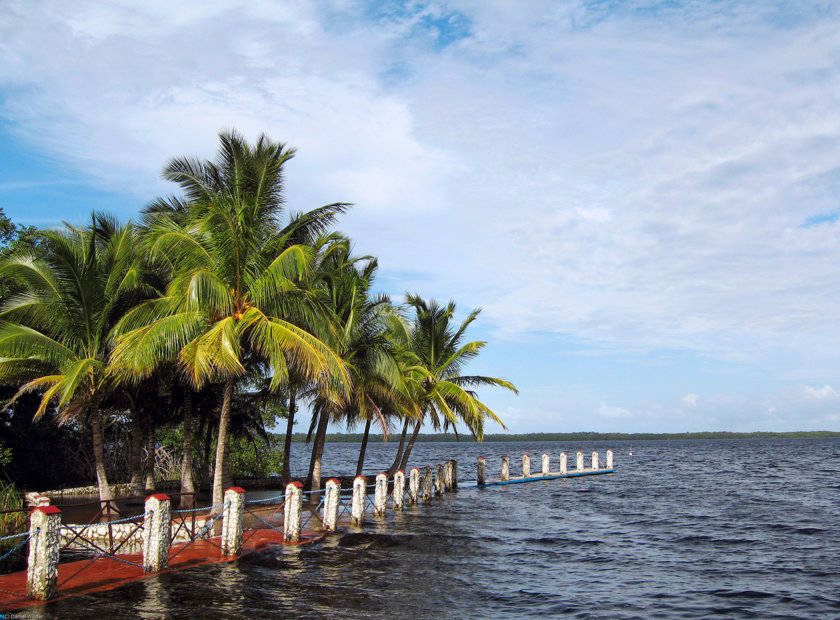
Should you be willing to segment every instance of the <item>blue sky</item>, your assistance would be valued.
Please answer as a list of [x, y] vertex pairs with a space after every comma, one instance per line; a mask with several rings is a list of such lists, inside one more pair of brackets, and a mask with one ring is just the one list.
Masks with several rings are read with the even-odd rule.
[[262, 131], [299, 149], [288, 168], [288, 204], [297, 211], [340, 200], [356, 204], [340, 224], [360, 251], [380, 257], [382, 290], [398, 297], [407, 291], [484, 309], [471, 336], [490, 341], [474, 371], [509, 378], [522, 390], [518, 397], [490, 390], [480, 396], [516, 431], [840, 430], [840, 38], [840, 2], [508, 2], [487, 0], [392, 2], [132, 2], [7, 0], [0, 22], [0, 207], [17, 222], [47, 226], [84, 220], [92, 209], [107, 209], [128, 220], [153, 197], [174, 191], [158, 174], [172, 155], [214, 156], [218, 130], [234, 126], [253, 139]]

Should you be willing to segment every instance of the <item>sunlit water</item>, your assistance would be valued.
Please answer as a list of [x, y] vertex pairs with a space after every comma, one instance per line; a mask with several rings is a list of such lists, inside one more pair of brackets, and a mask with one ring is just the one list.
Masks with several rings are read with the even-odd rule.
[[[44, 617], [215, 617], [314, 617], [471, 618], [553, 616], [609, 618], [637, 617], [840, 618], [840, 440], [712, 440], [684, 442], [417, 444], [411, 465], [421, 466], [458, 458], [461, 481], [475, 477], [475, 457], [485, 455], [490, 471], [498, 472], [500, 455], [510, 454], [513, 471], [522, 453], [529, 452], [537, 470], [541, 452], [550, 451], [554, 465], [560, 450], [615, 448], [617, 474], [478, 489], [463, 482], [459, 492], [386, 517], [304, 547], [275, 547], [230, 562], [147, 578], [114, 591], [83, 596], [43, 606]], [[353, 474], [358, 445], [329, 443], [324, 469], [328, 474]], [[390, 464], [395, 446], [371, 445], [366, 472], [374, 474]], [[303, 446], [295, 445], [297, 472], [302, 473], [306, 459]]]

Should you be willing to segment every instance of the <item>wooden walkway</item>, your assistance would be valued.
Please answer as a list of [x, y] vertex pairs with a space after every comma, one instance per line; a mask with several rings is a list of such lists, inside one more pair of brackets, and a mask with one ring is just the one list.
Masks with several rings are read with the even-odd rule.
[[564, 474], [559, 472], [550, 472], [547, 474], [537, 473], [527, 477], [522, 476], [516, 477], [511, 476], [508, 480], [496, 480], [488, 481], [483, 485], [478, 484], [475, 486], [482, 487], [504, 485], [532, 482], [542, 480], [551, 480], [565, 478], [572, 478], [586, 476], [614, 473], [616, 468], [594, 470], [590, 468], [585, 468], [581, 470], [571, 470]]

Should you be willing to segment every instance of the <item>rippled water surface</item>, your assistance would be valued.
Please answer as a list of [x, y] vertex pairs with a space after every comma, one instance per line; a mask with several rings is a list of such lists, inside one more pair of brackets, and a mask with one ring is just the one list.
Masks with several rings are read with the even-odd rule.
[[[307, 546], [270, 548], [235, 561], [151, 577], [120, 589], [53, 603], [41, 608], [46, 617], [323, 617], [464, 618], [560, 616], [607, 618], [639, 617], [840, 618], [840, 441], [791, 439], [672, 442], [417, 444], [411, 465], [421, 466], [458, 458], [461, 481], [475, 477], [475, 458], [484, 455], [491, 471], [498, 471], [500, 455], [511, 454], [512, 471], [521, 454], [529, 451], [538, 470], [540, 453], [547, 450], [555, 463], [560, 451], [615, 449], [617, 474], [478, 489], [463, 483], [459, 492], [386, 517]], [[356, 444], [328, 444], [324, 468], [329, 474], [351, 474], [355, 470]], [[395, 445], [371, 447], [366, 471], [374, 474], [390, 464]], [[303, 446], [295, 445], [300, 472], [306, 459]]]

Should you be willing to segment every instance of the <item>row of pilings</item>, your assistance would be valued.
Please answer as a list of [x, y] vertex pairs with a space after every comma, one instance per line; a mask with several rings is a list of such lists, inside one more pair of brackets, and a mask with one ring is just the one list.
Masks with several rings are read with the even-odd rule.
[[[58, 572], [62, 538], [62, 511], [57, 506], [39, 505], [30, 511], [29, 548], [26, 585], [28, 598], [48, 601], [58, 595]], [[326, 482], [318, 508], [323, 507], [323, 515], [319, 517], [326, 531], [336, 531], [341, 507], [347, 510], [354, 525], [363, 525], [369, 500], [368, 489], [373, 488], [373, 510], [375, 515], [385, 515], [388, 504], [389, 477], [384, 472], [376, 476], [374, 485], [367, 485], [366, 476], [354, 478], [351, 497], [342, 499], [340, 481], [334, 477]], [[136, 528], [142, 532], [142, 568], [149, 573], [167, 569], [173, 536], [172, 501], [167, 494], [155, 494], [146, 498], [141, 524]], [[436, 467], [412, 468], [407, 479], [403, 471], [396, 471], [390, 496], [393, 509], [400, 512], [404, 507], [457, 489], [457, 461], [451, 460]], [[223, 557], [235, 556], [242, 552], [246, 505], [244, 488], [234, 487], [226, 491], [218, 514], [210, 519], [200, 535], [194, 529], [193, 536], [202, 536], [221, 518], [220, 550]], [[300, 482], [294, 481], [286, 486], [282, 506], [284, 513], [282, 534], [284, 543], [298, 543], [301, 539], [304, 496], [308, 494], [310, 503], [316, 493], [305, 493]]]
[[[555, 475], [564, 476], [569, 473], [567, 452], [561, 452], [559, 458], [559, 469], [556, 473], [551, 471], [551, 459], [549, 453], [543, 453], [541, 457], [541, 476], [548, 476]], [[602, 465], [598, 451], [591, 452], [590, 465], [590, 471], [596, 472], [601, 469], [612, 470], [614, 466], [614, 454], [612, 450], [606, 450], [605, 461]], [[477, 486], [486, 486], [486, 461], [485, 457], [479, 457], [477, 465]], [[501, 456], [501, 465], [500, 481], [505, 482], [510, 481], [510, 461], [508, 456]], [[522, 478], [532, 477], [531, 468], [531, 458], [529, 454], [524, 454], [522, 458]], [[585, 456], [583, 451], [577, 451], [575, 464], [577, 473], [585, 470]]]

